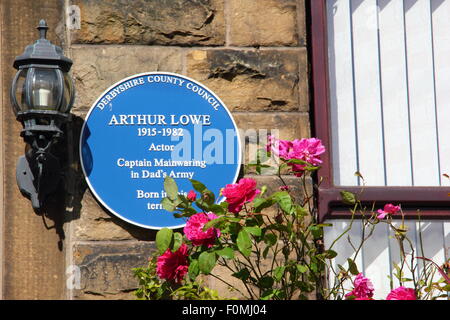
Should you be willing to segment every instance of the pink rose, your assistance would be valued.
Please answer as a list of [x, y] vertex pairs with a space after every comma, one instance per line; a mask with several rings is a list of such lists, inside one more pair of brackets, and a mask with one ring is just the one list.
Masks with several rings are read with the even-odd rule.
[[[311, 138], [309, 139], [305, 139], [297, 140], [297, 139], [292, 142], [292, 148], [288, 154], [288, 159], [297, 159], [302, 160], [312, 165], [316, 166], [322, 163], [322, 161], [319, 156], [325, 152], [325, 148], [322, 144], [320, 139]], [[295, 175], [299, 177], [303, 175], [306, 165], [304, 164], [299, 164], [289, 163]]]
[[190, 190], [187, 195], [187, 199], [192, 202], [194, 202], [196, 199], [196, 194], [194, 190]]
[[204, 245], [208, 247], [208, 248], [212, 246], [217, 238], [221, 235], [220, 230], [216, 228], [210, 228], [206, 231], [202, 231], [205, 224], [212, 220], [216, 219], [218, 217], [213, 213], [202, 213], [204, 212], [192, 215], [187, 222], [184, 228], [184, 232], [187, 238], [191, 241], [194, 246], [200, 246]]
[[383, 210], [379, 209], [377, 212], [380, 214], [376, 216], [379, 219], [383, 219], [387, 216], [386, 215], [392, 214], [390, 215], [398, 213], [401, 209], [400, 206], [394, 206], [394, 205], [389, 203], [385, 205]]
[[268, 143], [266, 147], [267, 152], [273, 152], [275, 155], [280, 157], [284, 159], [288, 159], [288, 156], [289, 150], [292, 146], [292, 142], [287, 140], [276, 139], [274, 136], [270, 135], [268, 137]]
[[406, 288], [402, 286], [400, 286], [400, 287], [391, 291], [388, 295], [386, 299], [387, 300], [417, 300], [416, 293], [415, 295], [415, 290], [410, 288]]
[[361, 300], [371, 298], [373, 297], [373, 292], [374, 290], [373, 285], [369, 279], [365, 277], [364, 277], [362, 273], [359, 273], [356, 277], [353, 283], [354, 287], [354, 289], [350, 292], [345, 295], [346, 298], [351, 296], [355, 297], [355, 300]]
[[226, 201], [230, 204], [228, 208], [230, 212], [237, 213], [241, 211], [244, 203], [252, 201], [260, 192], [260, 190], [256, 188], [256, 180], [248, 178], [243, 178], [236, 184], [229, 184], [222, 190], [222, 194], [226, 197]]
[[292, 149], [289, 151], [288, 156], [289, 159], [300, 159], [309, 163], [315, 166], [321, 164], [322, 162], [319, 156], [325, 152], [325, 148], [322, 144], [320, 139], [314, 138], [310, 138], [308, 139], [303, 139], [299, 140], [297, 139], [292, 142]]
[[[303, 139], [299, 140], [298, 139], [291, 141], [277, 139], [272, 136], [268, 136], [268, 143], [266, 147], [267, 151], [271, 151], [284, 160], [287, 161], [294, 159], [302, 160], [312, 165], [316, 166], [323, 163], [319, 156], [325, 152], [325, 148], [322, 144], [321, 140], [316, 138]], [[295, 175], [299, 177], [303, 175], [306, 165], [307, 164], [289, 163]]]
[[169, 281], [175, 280], [175, 282], [180, 283], [188, 271], [188, 248], [186, 244], [182, 244], [179, 249], [175, 252], [173, 252], [169, 249], [162, 255], [158, 257], [156, 270], [158, 276], [162, 279], [171, 280]]

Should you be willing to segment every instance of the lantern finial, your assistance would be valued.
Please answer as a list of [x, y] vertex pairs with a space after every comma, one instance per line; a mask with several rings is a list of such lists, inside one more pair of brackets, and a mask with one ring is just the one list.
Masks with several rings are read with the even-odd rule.
[[41, 19], [37, 28], [39, 31], [40, 35], [40, 39], [46, 39], [46, 36], [48, 28], [46, 21], [43, 19]]

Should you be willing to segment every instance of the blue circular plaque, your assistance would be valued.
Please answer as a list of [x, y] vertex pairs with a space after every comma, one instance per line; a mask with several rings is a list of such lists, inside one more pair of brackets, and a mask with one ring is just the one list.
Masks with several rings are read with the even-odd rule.
[[82, 168], [91, 191], [95, 196], [111, 213], [128, 222], [148, 229], [175, 228], [183, 227], [185, 222], [162, 208], [161, 201], [166, 195], [163, 187], [164, 177], [169, 176], [174, 178], [178, 185], [179, 192], [185, 195], [192, 189], [190, 179], [201, 181], [212, 191], [216, 193], [227, 184], [234, 183], [239, 173], [241, 161], [241, 148], [238, 130], [230, 112], [219, 98], [210, 90], [203, 85], [189, 78], [177, 74], [160, 72], [151, 72], [134, 75], [118, 82], [105, 91], [92, 106], [85, 120], [80, 137], [80, 151]]

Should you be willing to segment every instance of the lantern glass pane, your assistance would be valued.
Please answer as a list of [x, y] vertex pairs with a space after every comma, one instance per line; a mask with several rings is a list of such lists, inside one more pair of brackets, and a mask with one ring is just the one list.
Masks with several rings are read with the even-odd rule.
[[61, 88], [60, 89], [58, 85], [59, 83], [56, 69], [52, 69], [36, 68], [32, 76], [31, 91], [31, 106], [33, 109], [44, 110], [56, 110], [58, 106]]
[[60, 112], [67, 112], [71, 109], [73, 102], [74, 94], [74, 90], [73, 81], [71, 75], [68, 73], [64, 73], [64, 91], [62, 104], [60, 110]]
[[14, 91], [15, 97], [15, 101], [13, 104], [15, 114], [16, 114], [20, 111], [21, 111], [29, 109], [27, 104], [25, 92], [26, 78], [28, 71], [28, 69], [23, 69], [18, 72], [18, 76], [15, 85]]

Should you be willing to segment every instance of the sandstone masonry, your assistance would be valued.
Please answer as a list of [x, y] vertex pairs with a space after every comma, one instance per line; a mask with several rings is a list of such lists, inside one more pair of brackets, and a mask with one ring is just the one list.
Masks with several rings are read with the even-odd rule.
[[[71, 198], [73, 210], [66, 227], [67, 256], [66, 266], [79, 266], [81, 278], [79, 287], [68, 290], [67, 299], [133, 299], [132, 291], [138, 286], [130, 268], [146, 265], [148, 256], [154, 247], [155, 232], [130, 225], [107, 212], [95, 199], [85, 184], [78, 160], [78, 133], [88, 110], [99, 95], [112, 84], [123, 78], [146, 71], [163, 71], [183, 74], [204, 84], [216, 93], [231, 110], [239, 128], [243, 130], [278, 129], [281, 138], [292, 139], [310, 136], [308, 80], [304, 0], [93, 0], [69, 0], [66, 4], [79, 7], [79, 29], [74, 27], [67, 32], [66, 50], [74, 61], [73, 72], [77, 93], [73, 113], [76, 117], [73, 126], [73, 152]], [[264, 184], [274, 191], [278, 188], [276, 176], [255, 176], [260, 186]], [[208, 284], [215, 289], [224, 287], [210, 278]], [[295, 177], [285, 177], [290, 185], [295, 186]]]

